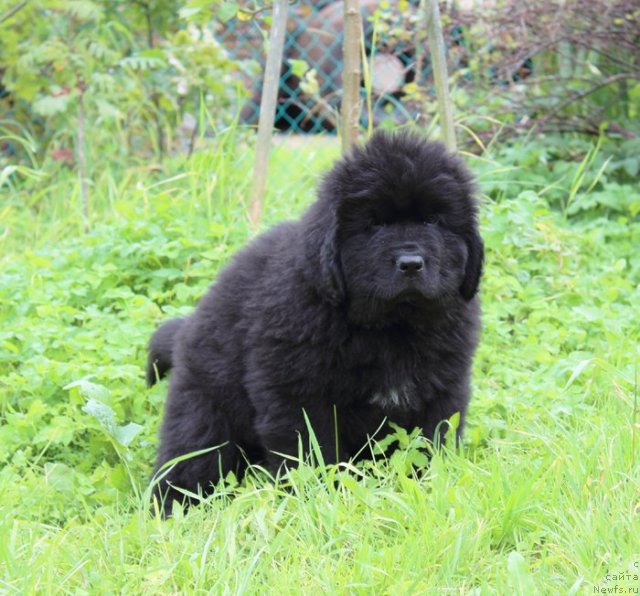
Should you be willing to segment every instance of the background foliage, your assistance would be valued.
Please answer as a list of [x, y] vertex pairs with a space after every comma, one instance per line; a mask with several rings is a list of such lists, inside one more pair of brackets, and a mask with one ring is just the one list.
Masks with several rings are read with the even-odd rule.
[[109, 151], [108, 156], [121, 159], [137, 155], [161, 157], [179, 144], [176, 134], [191, 140], [197, 128], [201, 105], [215, 103], [215, 116], [221, 119], [228, 113], [239, 91], [233, 63], [208, 28], [181, 20], [177, 13], [183, 3], [173, 0], [123, 2], [115, 0], [36, 0], [16, 6], [14, 2], [3, 0], [0, 5], [6, 12], [0, 23], [3, 44], [0, 48], [0, 64], [5, 91], [3, 124], [8, 135], [26, 131], [31, 143], [25, 147], [7, 136], [5, 149], [24, 155], [24, 148], [41, 159], [44, 155], [72, 164], [79, 149], [74, 135], [78, 126], [80, 97], [86, 102], [86, 126], [95, 162], [99, 162], [103, 147], [118, 148], [118, 152]]
[[477, 110], [490, 119], [483, 128], [490, 128], [490, 137], [501, 127], [504, 135], [530, 131], [577, 132], [598, 136], [603, 131], [625, 138], [637, 138], [640, 112], [640, 7], [635, 0], [591, 0], [584, 2], [569, 0], [537, 0], [525, 2], [505, 0], [497, 2], [477, 2], [474, 9], [453, 14], [452, 21], [460, 23], [463, 33], [461, 40], [463, 59], [468, 68], [458, 70], [459, 87], [470, 90], [470, 101], [476, 100], [480, 89], [485, 89], [487, 102]]
[[[2, 163], [42, 166], [44, 158], [73, 167], [80, 154], [86, 150], [89, 178], [105, 154], [133, 160], [180, 150], [190, 152], [202, 130], [231, 124], [256, 81], [264, 37], [270, 21], [268, 4], [217, 0], [168, 0], [123, 2], [116, 0], [0, 0], [0, 56]], [[637, 138], [640, 112], [640, 9], [634, 0], [532, 0], [528, 2], [501, 0], [445, 3], [443, 14], [460, 140], [476, 152], [493, 139], [529, 132], [578, 132], [597, 136], [602, 132], [628, 139]], [[363, 78], [364, 117], [381, 123], [388, 108], [386, 124], [414, 119], [426, 126], [434, 127], [435, 101], [418, 2], [398, 2], [366, 3], [368, 77]], [[324, 38], [302, 41], [309, 28], [317, 32], [323, 25], [321, 9], [328, 3], [306, 0], [292, 7], [287, 45], [292, 71], [282, 82], [281, 108], [302, 101], [334, 123], [340, 71], [339, 49], [310, 64], [304, 62], [325, 43]], [[398, 57], [405, 68], [404, 82], [389, 97], [378, 97], [375, 61], [387, 52]], [[79, 120], [85, 120], [87, 142], [77, 139]], [[283, 118], [294, 130], [300, 115]], [[291, 87], [300, 87], [301, 97], [293, 97]], [[342, 44], [338, 35], [332, 43]]]

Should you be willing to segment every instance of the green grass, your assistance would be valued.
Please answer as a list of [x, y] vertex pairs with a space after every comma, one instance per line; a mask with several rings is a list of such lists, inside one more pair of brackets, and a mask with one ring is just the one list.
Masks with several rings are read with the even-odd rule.
[[[474, 394], [463, 448], [438, 454], [420, 476], [411, 473], [421, 439], [399, 435], [403, 447], [388, 462], [324, 469], [302, 466], [287, 479], [270, 479], [258, 472], [239, 486], [232, 482], [201, 507], [165, 522], [150, 517], [145, 496], [166, 384], [147, 390], [143, 381], [144, 344], [160, 320], [190, 310], [218, 269], [249, 237], [242, 200], [249, 195], [251, 153], [242, 139], [230, 132], [188, 161], [177, 158], [154, 168], [112, 166], [93, 170], [91, 231], [84, 235], [73, 172], [44, 168], [37, 179], [11, 177], [0, 204], [0, 593], [187, 593], [530, 594], [596, 593], [600, 590], [637, 590], [640, 559], [640, 402], [638, 395], [640, 323], [640, 197], [636, 186], [615, 170], [617, 146], [590, 151], [587, 145], [548, 139], [536, 144], [510, 146], [471, 161], [484, 191], [482, 226], [488, 253], [483, 285], [484, 333], [475, 364]], [[311, 139], [279, 147], [273, 155], [264, 225], [297, 214], [311, 201], [319, 175], [338, 153], [337, 143]]]

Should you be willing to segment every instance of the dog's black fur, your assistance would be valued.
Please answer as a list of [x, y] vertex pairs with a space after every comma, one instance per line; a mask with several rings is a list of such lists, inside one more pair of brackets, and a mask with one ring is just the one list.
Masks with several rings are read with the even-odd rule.
[[158, 485], [157, 492], [169, 514], [173, 499], [185, 499], [174, 487], [205, 492], [230, 470], [241, 476], [249, 461], [277, 470], [286, 454], [297, 455], [300, 435], [304, 446], [309, 444], [305, 413], [315, 433], [325, 462], [345, 461], [361, 452], [374, 432], [378, 439], [389, 431], [389, 421], [411, 430], [418, 426], [428, 439], [442, 439], [443, 422], [459, 411], [461, 432], [470, 394], [470, 370], [479, 330], [479, 306], [476, 294], [482, 270], [483, 246], [478, 230], [471, 175], [458, 157], [448, 153], [441, 144], [426, 141], [412, 133], [376, 133], [364, 147], [357, 147], [335, 164], [320, 186], [317, 200], [298, 221], [279, 225], [254, 240], [222, 271], [191, 317], [170, 321], [159, 328], [151, 339], [147, 379], [150, 384], [171, 368], [170, 384], [155, 471], [172, 458], [218, 445], [216, 450], [178, 463]]

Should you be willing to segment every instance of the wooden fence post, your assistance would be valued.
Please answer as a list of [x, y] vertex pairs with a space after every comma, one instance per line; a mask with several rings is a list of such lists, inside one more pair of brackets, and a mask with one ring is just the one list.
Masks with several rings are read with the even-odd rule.
[[445, 47], [443, 36], [438, 0], [422, 0], [423, 8], [427, 24], [427, 33], [437, 97], [438, 110], [443, 141], [448, 149], [455, 152], [457, 148], [450, 96], [449, 91]]
[[261, 97], [258, 131], [257, 135], [251, 199], [249, 210], [249, 221], [253, 230], [257, 229], [261, 219], [265, 192], [269, 153], [273, 130], [285, 38], [288, 5], [288, 0], [274, 0], [265, 72]]
[[344, 19], [343, 54], [343, 74], [342, 81], [343, 89], [341, 110], [342, 116], [342, 149], [344, 153], [349, 147], [358, 141], [360, 113], [360, 86], [362, 73], [361, 66], [361, 47], [362, 23], [359, 4], [359, 0], [343, 0]]

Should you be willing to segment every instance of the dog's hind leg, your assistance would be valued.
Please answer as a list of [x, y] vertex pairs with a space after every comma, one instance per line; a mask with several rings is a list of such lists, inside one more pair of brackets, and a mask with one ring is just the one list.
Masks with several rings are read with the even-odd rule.
[[171, 514], [173, 501], [177, 500], [186, 506], [198, 500], [192, 495], [206, 495], [212, 492], [214, 486], [231, 471], [241, 478], [247, 464], [243, 454], [236, 444], [237, 433], [229, 416], [212, 396], [211, 391], [196, 386], [184, 387], [178, 378], [172, 378], [160, 435], [160, 443], [154, 475], [155, 486], [152, 492], [165, 516]]

